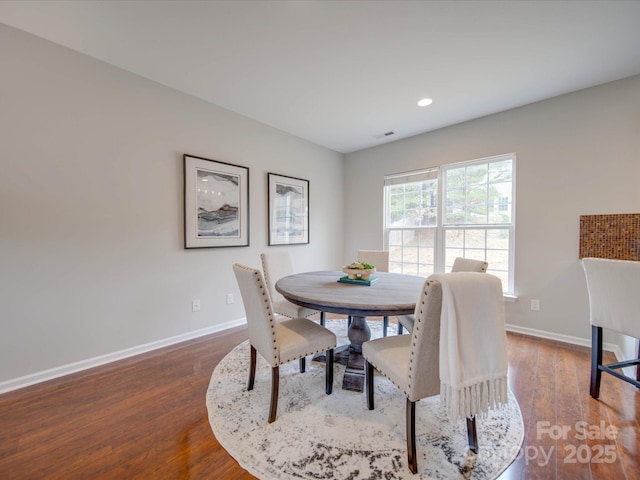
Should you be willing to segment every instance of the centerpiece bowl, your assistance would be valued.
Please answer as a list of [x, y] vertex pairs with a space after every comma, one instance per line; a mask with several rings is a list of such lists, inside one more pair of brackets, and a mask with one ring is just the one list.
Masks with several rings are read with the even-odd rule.
[[343, 272], [347, 274], [349, 279], [356, 280], [354, 279], [369, 280], [370, 276], [376, 273], [376, 268], [350, 268], [350, 266], [344, 266], [342, 269]]

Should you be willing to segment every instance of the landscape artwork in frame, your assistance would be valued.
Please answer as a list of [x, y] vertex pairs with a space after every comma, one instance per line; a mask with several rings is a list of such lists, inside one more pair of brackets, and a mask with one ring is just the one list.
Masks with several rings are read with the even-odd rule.
[[185, 236], [185, 248], [235, 247], [249, 245], [249, 168], [184, 154]]
[[309, 181], [302, 179], [272, 173], [268, 173], [269, 239], [269, 245], [309, 244]]

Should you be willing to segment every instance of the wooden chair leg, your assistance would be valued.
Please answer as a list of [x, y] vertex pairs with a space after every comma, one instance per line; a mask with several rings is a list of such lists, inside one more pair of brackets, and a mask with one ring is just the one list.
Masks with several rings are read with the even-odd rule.
[[408, 464], [409, 468], [412, 473], [417, 473], [417, 460], [416, 451], [415, 428], [415, 406], [416, 402], [410, 401], [407, 397], [406, 406], [406, 426], [407, 446]]
[[478, 451], [478, 445], [476, 423], [476, 417], [474, 416], [466, 417], [467, 431], [469, 447], [472, 452], [477, 453]]
[[347, 321], [347, 327], [350, 327], [352, 322], [352, 317], [350, 316], [348, 316]]
[[374, 410], [374, 397], [373, 393], [374, 387], [374, 370], [373, 365], [369, 362], [365, 360], [365, 372], [366, 392], [367, 406], [369, 410]]
[[326, 370], [325, 375], [326, 379], [325, 380], [325, 390], [327, 395], [330, 395], [332, 393], [333, 383], [334, 358], [334, 351], [335, 350], [331, 349], [326, 351], [326, 355], [325, 366]]
[[255, 375], [256, 365], [256, 349], [252, 346], [250, 346], [250, 354], [249, 375], [247, 387], [248, 392], [254, 388]]
[[321, 311], [320, 314], [320, 324], [321, 326], [325, 326], [326, 318], [326, 313], [323, 311]]
[[299, 363], [300, 373], [304, 373], [306, 370], [306, 357], [303, 357], [299, 359]]
[[384, 316], [383, 319], [383, 337], [387, 337], [387, 333], [389, 321], [388, 316]]
[[597, 399], [599, 398], [599, 394], [602, 372], [599, 367], [602, 363], [602, 345], [603, 341], [602, 336], [602, 327], [592, 325], [592, 341], [591, 364], [590, 394], [592, 398]]
[[268, 423], [273, 423], [276, 419], [278, 399], [279, 387], [279, 367], [272, 367], [272, 385], [271, 392], [270, 409]]

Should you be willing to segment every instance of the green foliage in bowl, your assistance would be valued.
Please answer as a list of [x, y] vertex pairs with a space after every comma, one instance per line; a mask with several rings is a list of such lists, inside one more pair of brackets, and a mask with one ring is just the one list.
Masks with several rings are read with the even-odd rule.
[[363, 270], [368, 270], [373, 269], [376, 267], [375, 266], [365, 262], [356, 261], [346, 266], [345, 268]]

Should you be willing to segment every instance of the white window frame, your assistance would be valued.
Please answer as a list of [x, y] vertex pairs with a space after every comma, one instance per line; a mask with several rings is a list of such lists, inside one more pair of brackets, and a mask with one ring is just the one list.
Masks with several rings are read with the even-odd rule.
[[[390, 232], [401, 230], [403, 228], [394, 228], [387, 225], [389, 201], [387, 197], [388, 191], [387, 187], [392, 184], [405, 183], [411, 183], [413, 179], [417, 178], [425, 172], [437, 170], [438, 184], [438, 201], [436, 226], [413, 227], [412, 230], [429, 229], [435, 229], [434, 264], [434, 272], [442, 274], [445, 270], [445, 232], [449, 229], [455, 229], [468, 230], [479, 229], [483, 230], [500, 229], [509, 231], [507, 284], [503, 285], [505, 297], [513, 297], [515, 289], [514, 266], [515, 260], [516, 196], [516, 153], [510, 153], [501, 155], [444, 165], [430, 169], [385, 176], [384, 199], [384, 248], [389, 250], [389, 242]], [[464, 167], [505, 161], [510, 159], [512, 163], [511, 174], [511, 223], [490, 224], [445, 224], [445, 175], [448, 170]], [[404, 177], [407, 182], [401, 182]], [[488, 250], [485, 244], [485, 252]]]
[[[389, 234], [391, 230], [400, 232], [409, 231], [413, 232], [417, 230], [433, 231], [434, 243], [437, 243], [437, 225], [413, 226], [402, 225], [391, 228], [387, 227], [387, 221], [391, 216], [391, 212], [389, 211], [390, 201], [388, 197], [388, 187], [395, 185], [402, 185], [414, 183], [427, 180], [434, 181], [439, 185], [440, 181], [440, 174], [439, 167], [385, 176], [384, 179], [384, 218], [383, 222], [384, 228], [384, 249], [390, 250], [390, 236]], [[440, 217], [439, 206], [441, 202], [439, 190], [436, 190], [436, 217]], [[418, 257], [415, 264], [403, 264], [415, 266], [416, 271], [420, 269], [420, 260]], [[414, 268], [408, 268], [408, 272], [403, 269], [401, 272], [411, 274], [419, 274], [412, 271]], [[436, 263], [434, 257], [434, 270]], [[390, 261], [391, 269], [393, 262]]]

